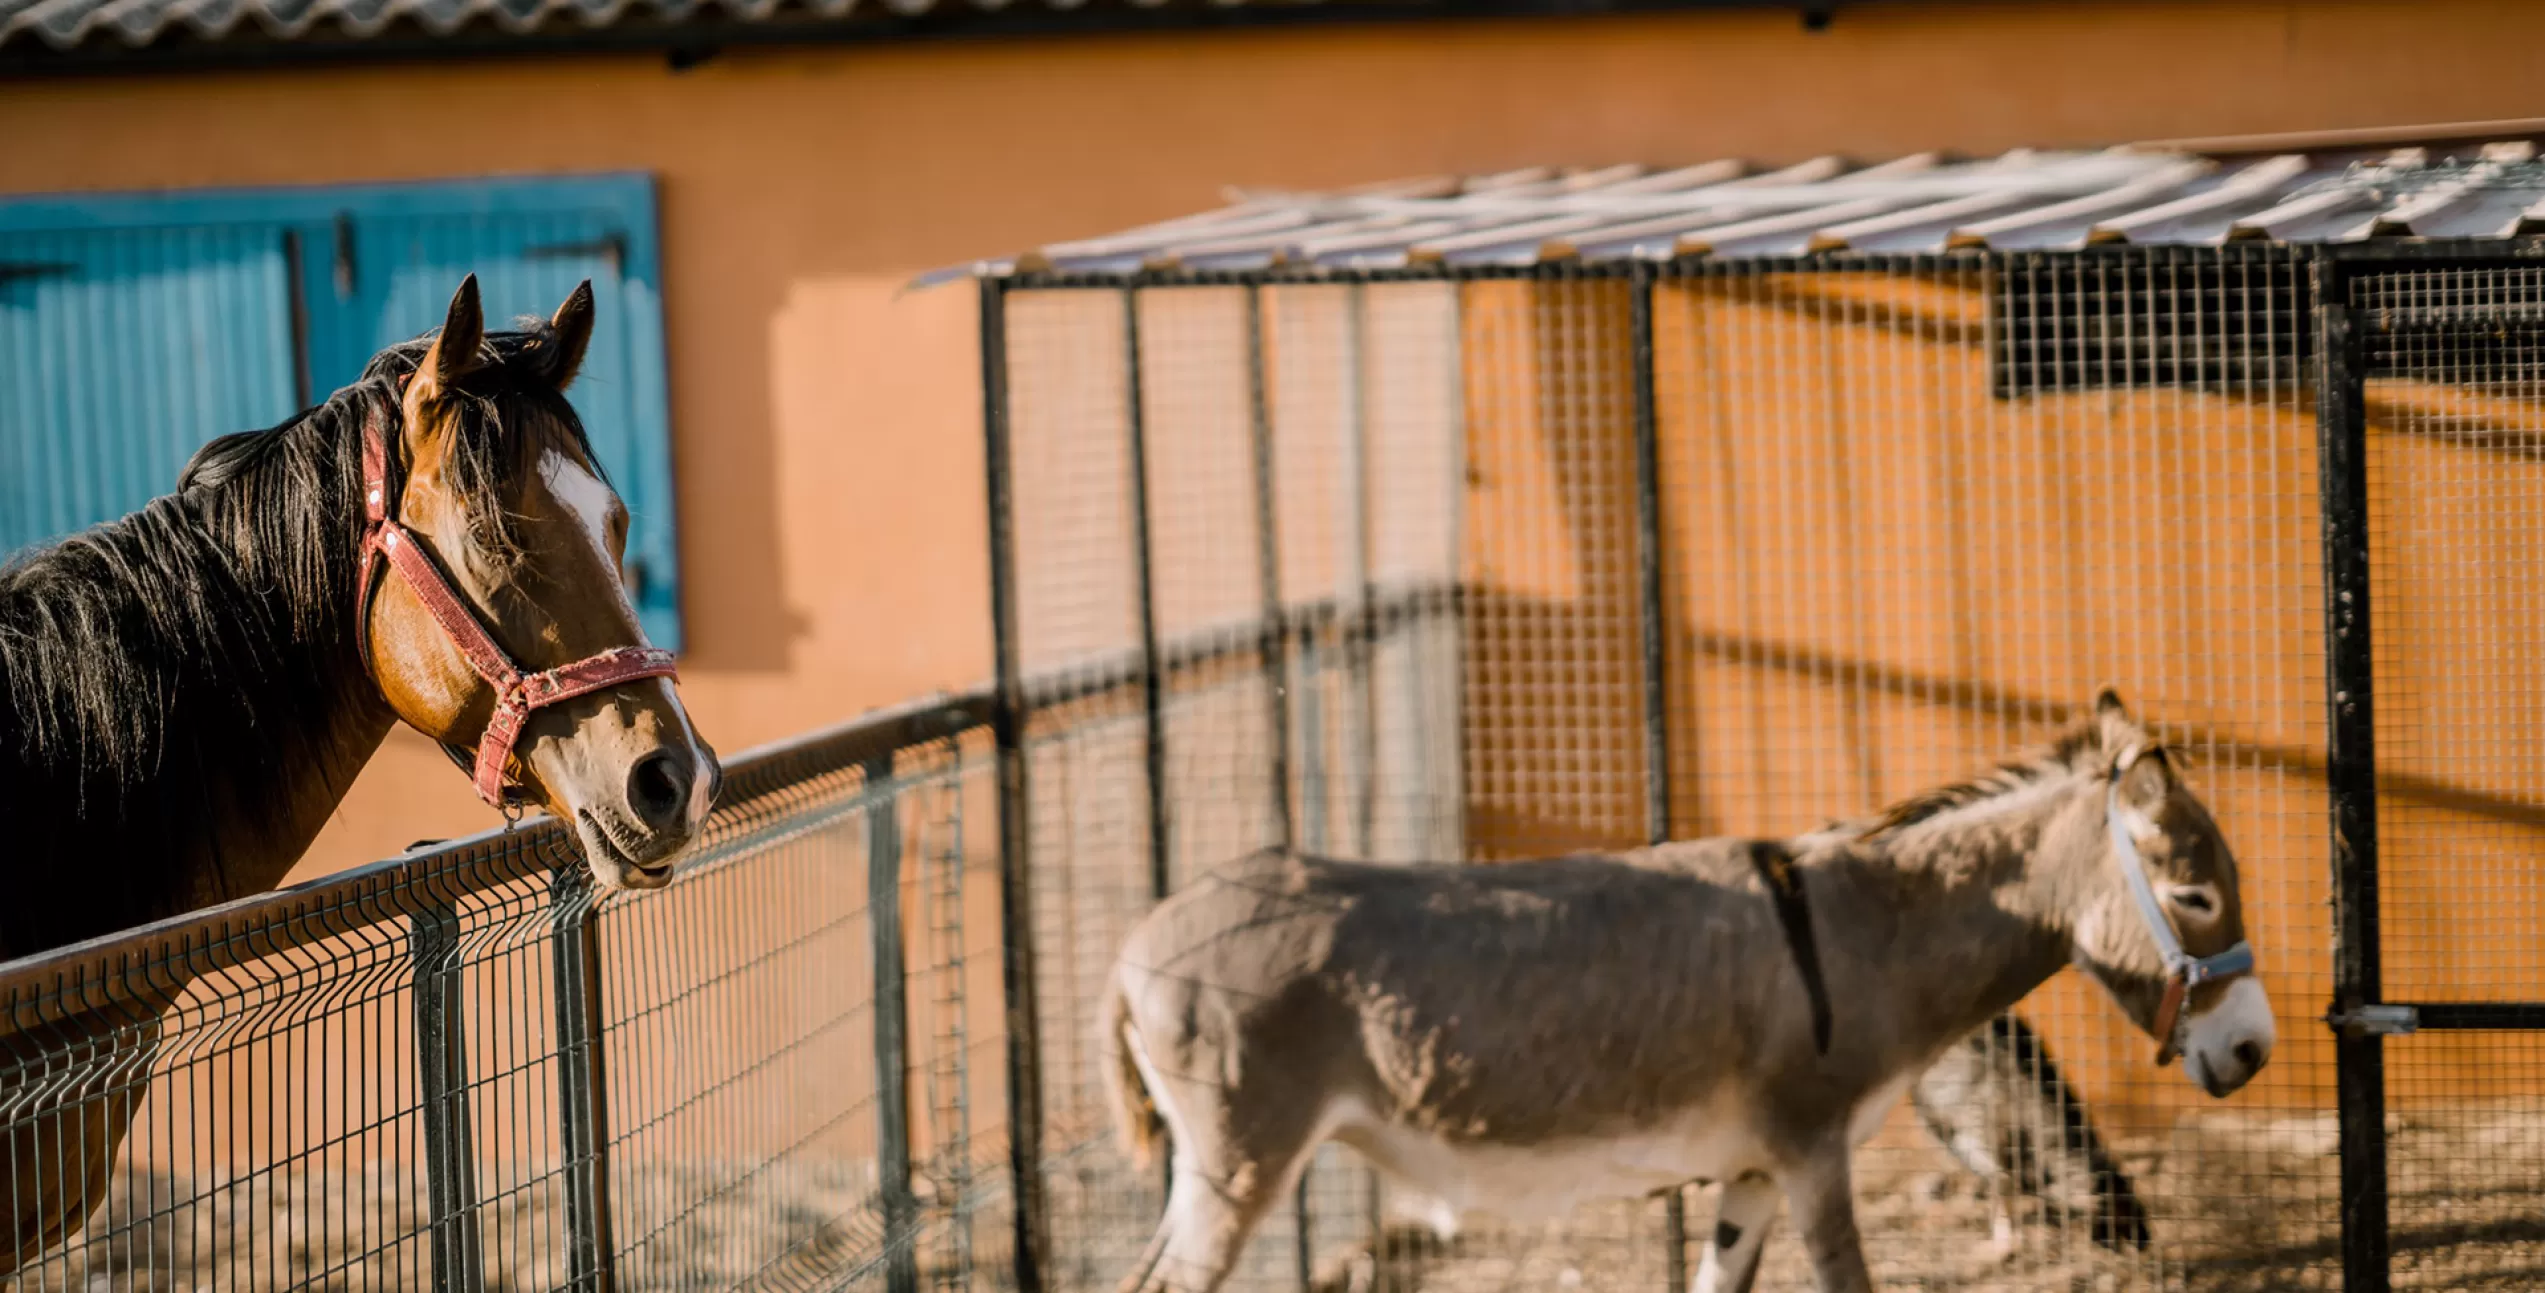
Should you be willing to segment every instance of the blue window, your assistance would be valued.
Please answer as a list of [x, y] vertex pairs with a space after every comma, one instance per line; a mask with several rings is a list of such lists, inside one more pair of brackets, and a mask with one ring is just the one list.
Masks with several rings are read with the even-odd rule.
[[522, 314], [546, 315], [587, 277], [599, 298], [596, 334], [570, 396], [631, 513], [627, 566], [643, 628], [656, 644], [679, 649], [678, 582], [653, 190], [649, 177], [616, 175], [351, 187], [0, 199], [0, 556], [130, 512], [170, 488], [192, 451], [218, 434], [275, 424], [352, 380], [377, 349], [436, 327], [461, 276], [478, 274], [491, 327]]

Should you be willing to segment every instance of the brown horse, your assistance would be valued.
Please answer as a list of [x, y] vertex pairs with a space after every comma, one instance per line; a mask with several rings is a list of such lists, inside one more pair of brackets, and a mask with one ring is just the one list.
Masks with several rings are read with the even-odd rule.
[[[307, 848], [395, 722], [404, 721], [474, 765], [480, 793], [509, 811], [534, 803], [572, 826], [601, 889], [658, 888], [696, 836], [721, 774], [673, 689], [669, 656], [646, 646], [619, 574], [627, 518], [564, 394], [591, 338], [594, 300], [586, 283], [545, 323], [488, 335], [473, 275], [459, 287], [440, 333], [379, 352], [359, 381], [278, 427], [215, 439], [189, 462], [174, 494], [0, 568], [0, 924], [0, 960], [25, 955], [274, 887]], [[0, 1279], [72, 1233], [101, 1196], [157, 1033], [146, 1002], [138, 1019], [101, 1020], [79, 1055], [19, 1032], [0, 1036], [0, 1108], [7, 1109], [13, 1244], [0, 1253]], [[77, 1036], [82, 1020], [54, 1021], [46, 1037]]]

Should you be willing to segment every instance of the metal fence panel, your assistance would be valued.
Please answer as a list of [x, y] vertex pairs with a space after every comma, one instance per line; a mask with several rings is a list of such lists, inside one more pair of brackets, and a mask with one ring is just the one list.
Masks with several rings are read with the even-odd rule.
[[2533, 1284], [2545, 1231], [2534, 1206], [2545, 1190], [2545, 1012], [2545, 766], [2535, 742], [2545, 702], [2545, 412], [2545, 266], [2494, 259], [2346, 265], [2337, 285], [2356, 329], [2373, 697], [2375, 867], [2367, 935], [2378, 954], [2371, 1001], [2408, 1004], [2425, 1032], [2375, 1043], [2386, 1209], [2381, 1245], [2395, 1288], [2504, 1288]]
[[[2313, 1014], [2333, 989], [2322, 535], [2308, 258], [2283, 248], [2239, 247], [2030, 256], [1871, 257], [1657, 267], [1031, 280], [1015, 299], [1079, 299], [1008, 342], [1055, 354], [1121, 344], [1120, 295], [1138, 284], [1139, 368], [1099, 380], [1145, 393], [1138, 433], [1155, 507], [1146, 547], [1092, 562], [1085, 586], [1018, 591], [1048, 601], [1091, 597], [1143, 562], [1164, 608], [1196, 577], [1233, 613], [1263, 582], [1243, 556], [1268, 538], [1242, 498], [1248, 383], [1262, 390], [1278, 604], [1330, 593], [1342, 625], [1389, 604], [1373, 574], [1381, 518], [1439, 517], [1410, 527], [1448, 584], [1410, 599], [1443, 612], [1402, 618], [1407, 663], [1379, 682], [1388, 649], [1306, 632], [1286, 652], [1287, 740], [1251, 730], [1259, 693], [1211, 716], [1169, 705], [1164, 798], [1177, 883], [1277, 825], [1177, 832], [1183, 814], [1214, 822], [1266, 766], [1287, 765], [1301, 844], [1361, 856], [1423, 856], [1381, 839], [1383, 764], [1404, 766], [1435, 819], [1416, 834], [1476, 861], [1713, 833], [1791, 834], [1876, 808], [2049, 734], [2109, 681], [2189, 752], [2240, 853], [2247, 918], [2281, 1014], [2281, 1047], [2260, 1083], [2220, 1105], [2146, 1062], [2147, 1043], [2083, 980], [2062, 974], [1973, 1051], [1960, 1105], [1903, 1106], [1859, 1160], [1868, 1250], [1893, 1286], [2161, 1288], [2336, 1287], [2341, 1279], [2339, 1133], [2331, 1037]], [[1595, 1209], [1542, 1233], [1470, 1232], [1444, 1249], [1391, 1234], [1368, 1174], [1332, 1149], [1309, 1175], [1306, 1237], [1290, 1222], [1295, 1280], [1426, 1288], [1646, 1285], [1681, 1277], [1706, 1229], [1708, 1195]], [[1146, 830], [1136, 701], [1115, 692], [1109, 751], [1082, 721], [1045, 715], [1047, 742], [1071, 745], [1069, 819], [1069, 859], [1036, 852], [1039, 884], [1109, 884], [1100, 923], [1116, 929], [1144, 902], [1129, 848]], [[1945, 1149], [1956, 1128], [2011, 1128], [2047, 1109], [2054, 1156], [2096, 1136], [2147, 1217], [2149, 1247], [2097, 1243], [2089, 1200], [1967, 1165]], [[1150, 1226], [1157, 1195], [1144, 1183], [1056, 1233], [1083, 1284], [1116, 1278]], [[1072, 950], [1080, 980], [1045, 997], [1073, 1048], [1110, 949]], [[1132, 431], [1122, 404], [1078, 398], [1095, 455]], [[1780, 1240], [1765, 1283], [1807, 1288], [1797, 1248]], [[1230, 646], [1226, 686], [1251, 688], [1261, 653]], [[1284, 1278], [1261, 1243], [1243, 1268], [1248, 1286]], [[1443, 724], [1388, 756], [1372, 732]], [[1168, 675], [1201, 688], [1167, 633]], [[2061, 1098], [2086, 1109], [2090, 1133], [2067, 1128]], [[1197, 776], [1179, 746], [1227, 771]], [[1251, 358], [1243, 305], [1260, 309]]]
[[[12, 1289], [1110, 1287], [1149, 1238], [1162, 1195], [1112, 1144], [1095, 1007], [1123, 936], [1160, 896], [1248, 850], [1279, 844], [1376, 861], [1495, 860], [1706, 834], [1790, 835], [1879, 808], [2055, 730], [2107, 681], [2163, 726], [2238, 849], [2246, 919], [2282, 1020], [2264, 1077], [2222, 1104], [2146, 1062], [2150, 1044], [2076, 975], [2064, 973], [1947, 1059], [1857, 1157], [1867, 1251], [1887, 1287], [2241, 1290], [2387, 1286], [2451, 1288], [2532, 1282], [2545, 1133], [2532, 1056], [2545, 1005], [2535, 906], [2539, 517], [2537, 379], [2545, 268], [2499, 257], [2397, 261], [2243, 246], [1300, 278], [1143, 277], [984, 290], [998, 688], [914, 705], [736, 761], [706, 848], [667, 890], [594, 901], [561, 834], [539, 823], [0, 968], [0, 1145], [15, 1222]], [[1710, 1190], [1597, 1205], [1548, 1227], [1481, 1226], [1445, 1244], [1408, 1236], [1368, 1168], [1330, 1146], [1246, 1255], [1232, 1288], [1460, 1290], [1675, 1285], [1710, 1231]], [[2145, 1216], [2145, 1248], [2099, 1234], [2074, 1170], [2089, 1136]], [[1798, 1246], [1776, 1240], [1762, 1286], [1809, 1288]], [[2380, 1036], [2412, 1011], [2423, 1036]]]
[[[944, 1289], [1005, 1284], [1001, 1100], [995, 833], [964, 826], [994, 820], [982, 701], [933, 704], [736, 762], [707, 843], [666, 890], [593, 901], [566, 835], [541, 822], [0, 969], [0, 1126], [17, 1220], [14, 1289], [561, 1288], [671, 1289], [884, 1286], [898, 1267]], [[877, 948], [899, 942], [910, 1028], [896, 1065], [874, 1045]], [[888, 1118], [877, 1094], [901, 1075], [908, 1111]], [[877, 912], [869, 895], [890, 891], [899, 910]]]

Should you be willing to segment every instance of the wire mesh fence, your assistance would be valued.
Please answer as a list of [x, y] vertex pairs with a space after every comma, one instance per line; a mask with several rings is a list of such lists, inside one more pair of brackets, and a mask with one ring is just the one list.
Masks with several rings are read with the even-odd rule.
[[[1501, 861], [1707, 835], [1791, 836], [1877, 811], [2055, 732], [2111, 682], [2183, 753], [2239, 855], [2244, 917], [2278, 1010], [2279, 1047], [2259, 1081], [2221, 1102], [2149, 1062], [2152, 1043], [2072, 971], [1936, 1059], [1854, 1160], [1866, 1249], [1885, 1288], [2222, 1290], [2385, 1287], [2525, 1288], [2545, 1263], [2545, 1102], [2532, 1061], [2545, 1019], [2536, 926], [2539, 488], [2536, 347], [2545, 271], [2501, 256], [2384, 261], [2240, 243], [2225, 248], [1838, 258], [1317, 277], [1018, 279], [983, 288], [999, 682], [736, 760], [706, 848], [667, 890], [594, 902], [557, 832], [537, 824], [0, 968], [0, 1130], [15, 1228], [3, 1280], [10, 1289], [1111, 1287], [1156, 1226], [1164, 1185], [1112, 1143], [1096, 1007], [1123, 937], [1160, 897], [1266, 846], [1389, 863]], [[1348, 1150], [1327, 1145], [1237, 1265], [1234, 1289], [1439, 1290], [1680, 1286], [1713, 1234], [1714, 1186], [1599, 1204], [1544, 1226], [1480, 1220], [1446, 1240], [1407, 1227], [1389, 1186]], [[1810, 1288], [1799, 1244], [1776, 1238], [1760, 1286]]]
[[16, 1223], [5, 1282], [12, 1289], [645, 1289], [995, 1286], [1008, 1263], [996, 848], [986, 736], [983, 701], [931, 703], [738, 762], [704, 849], [666, 890], [594, 902], [566, 836], [542, 822], [9, 966], [0, 1104]]
[[2339, 285], [2362, 327], [2364, 466], [2374, 652], [2377, 874], [2374, 938], [2384, 999], [2421, 1004], [2424, 1023], [2473, 1026], [2389, 1041], [2383, 1058], [2385, 1157], [2395, 1285], [2407, 1288], [2531, 1288], [2545, 1269], [2545, 1230], [2535, 1205], [2545, 1194], [2545, 1018], [2529, 1004], [2545, 1001], [2545, 946], [2537, 936], [2545, 878], [2545, 773], [2533, 735], [2544, 714], [2545, 588], [2541, 588], [2545, 515], [2545, 269], [2495, 262], [2364, 267]]
[[[2529, 585], [2534, 395], [2519, 389], [2534, 268], [2452, 271], [2412, 290], [2437, 323], [2356, 363], [2325, 352], [2324, 252], [2236, 246], [1325, 274], [1026, 275], [986, 289], [1005, 301], [1018, 461], [1104, 465], [1065, 492], [1105, 521], [1017, 510], [1019, 551], [1080, 554], [1084, 568], [1021, 572], [1021, 593], [1047, 601], [1119, 589], [1121, 672], [1097, 729], [1047, 718], [1033, 811], [1068, 817], [1070, 860], [1037, 852], [1045, 947], [1068, 946], [1074, 978], [1041, 985], [1054, 1081], [1044, 1153], [1089, 1205], [1053, 1213], [1057, 1286], [1109, 1285], [1133, 1264], [1163, 1197], [1114, 1159], [1086, 1031], [1112, 945], [1155, 897], [1264, 843], [1370, 860], [1507, 860], [1705, 835], [1790, 836], [1870, 813], [2054, 734], [2111, 682], [2183, 752], [2238, 852], [2245, 924], [2265, 960], [2281, 1044], [2259, 1081], [2223, 1102], [2149, 1062], [2152, 1044], [2079, 974], [2063, 973], [1931, 1067], [1855, 1161], [1867, 1247], [1884, 1287], [2254, 1289], [2366, 1287], [2363, 1142], [2390, 1149], [2402, 1283], [2507, 1288], [2530, 1276], [2545, 1235], [2508, 1214], [2535, 1203], [2539, 1126], [2516, 1031], [2406, 1042], [2369, 1119], [2358, 1023], [2326, 1029], [2321, 1002], [2377, 1003], [2338, 962], [2337, 914], [2373, 908], [2378, 871], [2336, 851], [2324, 823], [2362, 759], [2327, 717], [2363, 691], [2344, 675], [2326, 592], [2414, 617], [2376, 640], [2379, 760], [2371, 782], [2389, 830], [2385, 1000], [2484, 1002], [2531, 1027], [2521, 868], [2531, 862]], [[1560, 1226], [1472, 1228], [1443, 1244], [1391, 1220], [1385, 1186], [1346, 1150], [1326, 1147], [1287, 1212], [1262, 1226], [1232, 1288], [1638, 1287], [1684, 1282], [1711, 1227], [1713, 1189], [1590, 1208]], [[2328, 523], [2326, 375], [2365, 392], [2369, 561], [2327, 569], [2343, 526]], [[2409, 332], [2402, 272], [2359, 270], [2354, 307]], [[1761, 1286], [1811, 1287], [1799, 1244], [1776, 1243]], [[2458, 1187], [2443, 1164], [2487, 1144], [2501, 1179]], [[2395, 870], [2396, 850], [2492, 867]], [[1159, 660], [1159, 710], [1143, 714], [1140, 659]], [[1131, 835], [1166, 861], [1144, 873], [1120, 849]], [[1154, 801], [1137, 784], [1144, 758], [1164, 769]], [[1217, 651], [1181, 640], [1222, 624]]]

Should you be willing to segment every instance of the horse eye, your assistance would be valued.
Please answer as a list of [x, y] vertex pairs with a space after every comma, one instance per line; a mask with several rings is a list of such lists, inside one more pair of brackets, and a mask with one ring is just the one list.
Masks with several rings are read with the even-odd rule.
[[2206, 915], [2214, 910], [2213, 900], [2205, 893], [2193, 890], [2182, 890], [2171, 895], [2177, 905], [2195, 913]]

